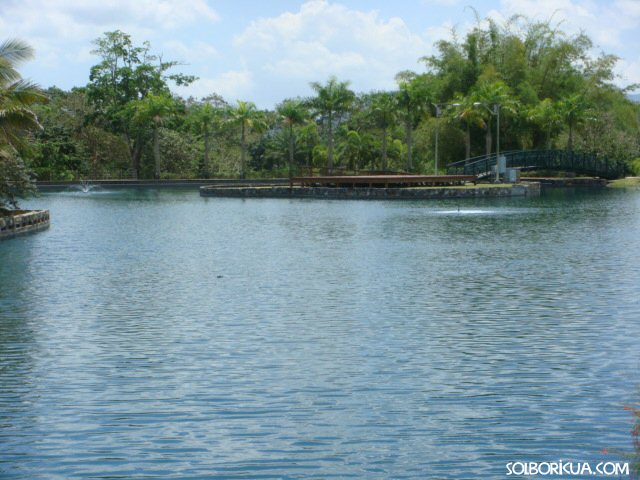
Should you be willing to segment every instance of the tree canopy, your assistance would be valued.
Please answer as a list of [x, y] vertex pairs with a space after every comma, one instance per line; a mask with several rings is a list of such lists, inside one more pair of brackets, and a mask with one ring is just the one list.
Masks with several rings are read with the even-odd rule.
[[34, 190], [30, 174], [22, 160], [22, 156], [28, 153], [28, 133], [41, 127], [31, 107], [37, 102], [44, 102], [46, 98], [38, 86], [22, 78], [17, 69], [20, 64], [33, 57], [33, 49], [21, 40], [11, 39], [0, 44], [0, 210], [6, 206], [17, 207], [17, 199], [28, 194]]
[[439, 132], [439, 166], [496, 150], [497, 115], [500, 111], [500, 150], [539, 149], [567, 149], [628, 161], [631, 169], [640, 154], [640, 107], [626, 96], [628, 89], [614, 84], [617, 57], [604, 53], [594, 55], [592, 41], [584, 34], [569, 34], [550, 21], [532, 21], [523, 16], [515, 16], [502, 23], [480, 17], [466, 35], [454, 34], [435, 43], [435, 53], [421, 58], [423, 70], [398, 72], [395, 79], [397, 87], [393, 90], [354, 93], [348, 80], [334, 77], [310, 83], [313, 93], [310, 97], [284, 101], [272, 110], [260, 110], [249, 100], [231, 103], [213, 92], [202, 99], [181, 98], [170, 90], [176, 85], [188, 85], [196, 78], [176, 71], [180, 64], [155, 54], [147, 41], [137, 46], [126, 32], [107, 32], [94, 42], [96, 60], [86, 85], [67, 91], [51, 88], [46, 91], [50, 104], [39, 104], [43, 94], [31, 84], [20, 79], [15, 67], [32, 52], [15, 42], [3, 46], [0, 74], [3, 90], [0, 132], [5, 147], [19, 153], [42, 180], [130, 176], [163, 178], [221, 176], [289, 176], [301, 171], [387, 170], [417, 172], [433, 172], [435, 132]]

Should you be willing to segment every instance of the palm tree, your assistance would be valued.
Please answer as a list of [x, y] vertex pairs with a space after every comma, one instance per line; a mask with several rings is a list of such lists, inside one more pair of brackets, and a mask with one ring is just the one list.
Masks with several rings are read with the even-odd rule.
[[424, 112], [426, 106], [430, 103], [429, 98], [430, 97], [429, 86], [426, 81], [429, 77], [422, 75], [417, 75], [413, 72], [402, 72], [395, 77], [399, 88], [398, 101], [398, 105], [405, 128], [405, 142], [407, 146], [406, 170], [410, 172], [413, 168], [412, 151], [413, 142], [412, 137], [412, 133], [416, 123]]
[[20, 157], [27, 149], [27, 138], [26, 133], [30, 130], [41, 128], [36, 116], [30, 108], [34, 103], [47, 101], [46, 97], [37, 85], [22, 79], [17, 69], [18, 65], [33, 57], [33, 49], [21, 40], [5, 40], [0, 46], [0, 210], [5, 206], [17, 208], [17, 197], [24, 196], [34, 191], [33, 183], [29, 172], [25, 167]]
[[563, 122], [562, 114], [559, 108], [559, 104], [554, 102], [550, 98], [546, 98], [528, 111], [527, 118], [537, 124], [544, 130], [546, 138], [545, 146], [549, 151], [551, 148], [551, 140], [552, 132], [557, 131]]
[[164, 123], [164, 119], [170, 115], [175, 111], [176, 107], [174, 99], [166, 94], [154, 95], [156, 94], [149, 94], [144, 98], [135, 102], [134, 107], [135, 111], [134, 116], [134, 120], [141, 124], [151, 123], [153, 130], [153, 146], [154, 162], [155, 166], [154, 171], [154, 175], [156, 179], [160, 179], [161, 165], [161, 161], [159, 141], [159, 128]]
[[573, 151], [573, 144], [574, 128], [585, 120], [586, 120], [589, 112], [589, 105], [583, 95], [579, 93], [576, 93], [560, 100], [558, 107], [563, 119], [567, 122], [569, 129], [569, 135], [568, 140], [567, 149], [571, 154]]
[[327, 134], [327, 168], [329, 174], [333, 169], [333, 128], [338, 116], [342, 113], [348, 110], [355, 97], [354, 93], [348, 88], [349, 82], [339, 82], [335, 76], [331, 76], [325, 85], [315, 82], [311, 82], [311, 87], [315, 90], [317, 95], [312, 101], [313, 105], [324, 118], [325, 126]]
[[211, 136], [220, 126], [224, 110], [220, 107], [215, 106], [205, 99], [202, 103], [199, 103], [193, 106], [189, 113], [188, 121], [190, 122], [196, 134], [201, 136], [204, 142], [204, 157], [202, 163], [199, 167], [199, 174], [204, 177], [208, 177], [209, 173], [211, 142]]
[[33, 104], [46, 101], [47, 98], [37, 85], [22, 78], [16, 68], [21, 63], [33, 57], [33, 49], [21, 40], [5, 40], [0, 46], [0, 143], [8, 145], [20, 153], [26, 148], [25, 133], [30, 130], [41, 128], [36, 116], [30, 108]]
[[241, 168], [240, 175], [243, 180], [246, 175], [246, 152], [247, 148], [246, 139], [247, 134], [251, 129], [255, 129], [259, 130], [263, 127], [262, 114], [257, 108], [255, 104], [251, 102], [237, 100], [237, 107], [230, 109], [230, 122], [240, 124], [241, 128]]
[[338, 151], [341, 161], [342, 162], [346, 162], [348, 168], [357, 172], [361, 165], [361, 160], [367, 147], [366, 141], [367, 143], [366, 135], [362, 135], [354, 130], [349, 130], [346, 134], [343, 142], [338, 145]]
[[311, 175], [313, 153], [314, 147], [320, 142], [317, 125], [315, 122], [309, 122], [299, 128], [297, 134], [299, 141], [306, 155], [306, 168]]
[[450, 115], [455, 119], [463, 123], [465, 127], [465, 159], [468, 160], [471, 156], [471, 126], [474, 125], [484, 128], [486, 124], [481, 113], [476, 107], [474, 98], [470, 96], [464, 96], [459, 94], [454, 97], [452, 105], [453, 108]]
[[288, 166], [289, 174], [289, 178], [291, 179], [293, 170], [295, 143], [294, 130], [294, 126], [304, 124], [308, 115], [308, 111], [300, 100], [286, 100], [277, 107], [277, 110], [281, 117], [284, 124], [288, 130], [288, 144], [289, 162]]
[[494, 82], [484, 82], [479, 84], [474, 92], [474, 97], [477, 103], [481, 103], [485, 108], [481, 109], [481, 114], [484, 118], [486, 129], [485, 145], [486, 149], [486, 156], [492, 153], [492, 133], [491, 124], [492, 118], [495, 113], [494, 107], [513, 114], [517, 113], [517, 102], [512, 95], [509, 87], [503, 81], [496, 81]]
[[396, 96], [387, 92], [382, 92], [374, 95], [371, 107], [371, 114], [377, 126], [381, 129], [382, 135], [381, 170], [384, 171], [387, 169], [387, 134], [388, 128], [394, 124], [397, 116], [398, 104]]

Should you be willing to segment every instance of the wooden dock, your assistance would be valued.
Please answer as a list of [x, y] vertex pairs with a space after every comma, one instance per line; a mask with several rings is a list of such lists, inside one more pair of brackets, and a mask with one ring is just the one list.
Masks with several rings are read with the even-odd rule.
[[463, 185], [466, 183], [476, 183], [477, 179], [475, 175], [401, 175], [396, 174], [392, 175], [324, 176], [309, 176], [293, 177], [291, 180], [291, 186], [296, 185], [303, 187], [312, 187], [316, 186], [327, 187], [345, 187], [356, 188], [360, 187], [377, 188], [397, 188], [427, 186], [444, 186]]

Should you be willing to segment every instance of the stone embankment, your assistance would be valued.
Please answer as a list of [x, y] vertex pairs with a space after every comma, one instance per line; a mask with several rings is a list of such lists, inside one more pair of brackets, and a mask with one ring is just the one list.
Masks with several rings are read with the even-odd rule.
[[302, 187], [266, 186], [262, 187], [248, 186], [201, 186], [200, 195], [204, 197], [264, 198], [310, 198], [333, 199], [373, 199], [377, 200], [392, 199], [404, 199], [408, 200], [423, 199], [464, 198], [505, 197], [518, 196], [540, 196], [540, 184], [531, 182], [509, 185], [484, 185], [457, 187], [424, 187], [402, 188], [363, 188], [321, 187]]
[[48, 210], [37, 210], [33, 211], [17, 210], [8, 215], [0, 215], [0, 239], [8, 238], [13, 236], [37, 231], [48, 228], [50, 224], [50, 215]]
[[523, 177], [523, 180], [540, 183], [544, 187], [606, 187], [608, 183], [607, 179], [595, 177], [573, 177], [575, 178], [567, 177]]

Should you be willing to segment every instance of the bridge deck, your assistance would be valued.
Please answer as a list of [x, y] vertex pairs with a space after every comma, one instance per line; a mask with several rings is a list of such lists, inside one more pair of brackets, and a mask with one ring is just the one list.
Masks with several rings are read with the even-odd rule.
[[334, 187], [369, 187], [390, 188], [424, 186], [439, 186], [462, 185], [468, 182], [476, 183], [477, 179], [475, 175], [370, 175], [354, 176], [312, 176], [296, 177], [292, 178], [291, 183], [299, 185], [303, 187], [313, 186]]

